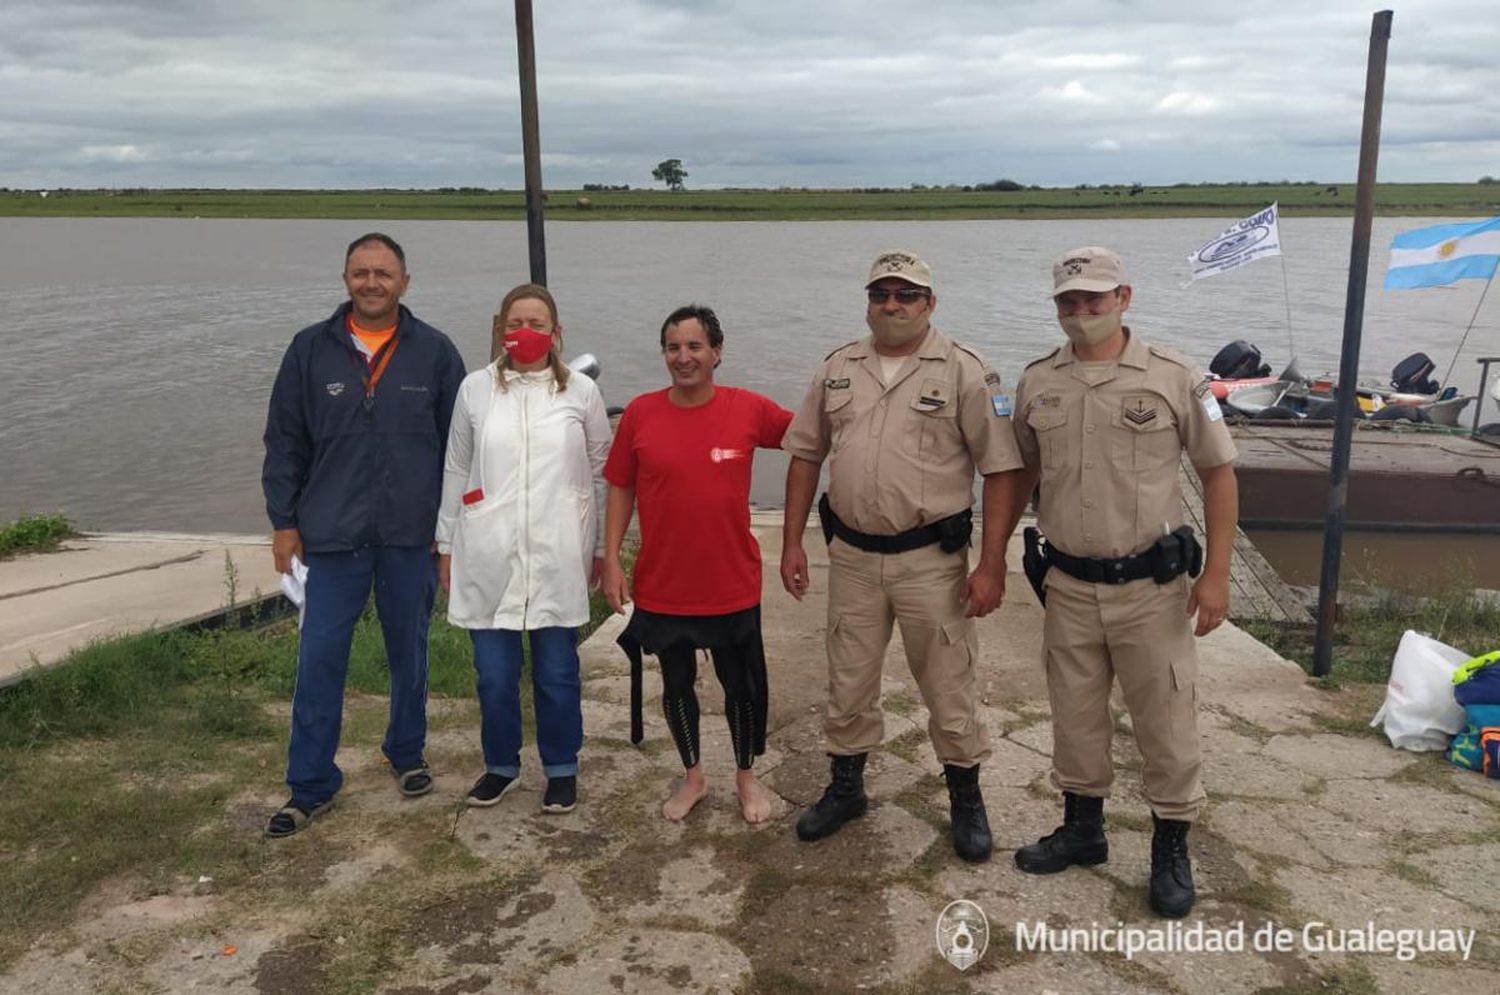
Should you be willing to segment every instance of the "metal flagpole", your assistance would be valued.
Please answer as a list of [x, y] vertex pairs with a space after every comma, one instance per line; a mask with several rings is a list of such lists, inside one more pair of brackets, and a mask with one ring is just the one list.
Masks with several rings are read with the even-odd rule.
[[1333, 631], [1335, 626], [1340, 562], [1346, 511], [1348, 466], [1353, 430], [1353, 416], [1357, 398], [1358, 365], [1369, 258], [1387, 51], [1393, 14], [1388, 10], [1373, 14], [1368, 59], [1355, 217], [1353, 230], [1342, 349], [1336, 402], [1337, 410], [1330, 475], [1329, 504], [1324, 537], [1313, 674], [1318, 677], [1327, 676], [1331, 667]]
[[[1296, 353], [1292, 330], [1292, 319], [1290, 305], [1288, 280], [1285, 263], [1285, 254], [1278, 252], [1280, 261], [1283, 286], [1289, 348], [1288, 364], [1296, 358]], [[1279, 216], [1278, 218], [1278, 230], [1279, 228]]]
[[1493, 284], [1496, 274], [1492, 273], [1490, 278], [1486, 283], [1482, 291], [1471, 319], [1458, 346], [1455, 350], [1452, 359], [1441, 383], [1441, 387], [1447, 387], [1457, 360], [1476, 322], [1489, 288]]

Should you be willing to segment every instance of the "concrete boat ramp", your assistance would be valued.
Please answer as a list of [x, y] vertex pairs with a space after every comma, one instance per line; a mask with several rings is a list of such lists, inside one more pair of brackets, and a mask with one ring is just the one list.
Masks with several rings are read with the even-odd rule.
[[16, 682], [32, 666], [52, 664], [90, 641], [155, 627], [179, 626], [222, 614], [230, 607], [279, 591], [279, 577], [274, 571], [268, 537], [237, 535], [186, 535], [163, 533], [104, 533], [68, 540], [58, 552], [22, 556], [0, 562], [0, 686]]

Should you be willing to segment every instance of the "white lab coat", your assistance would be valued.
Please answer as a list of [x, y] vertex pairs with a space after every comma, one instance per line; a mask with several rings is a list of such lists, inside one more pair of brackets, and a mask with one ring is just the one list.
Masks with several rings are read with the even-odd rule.
[[[603, 471], [612, 437], [599, 388], [587, 376], [573, 373], [565, 390], [558, 391], [551, 370], [522, 374], [506, 370], [507, 390], [498, 388], [494, 363], [465, 377], [456, 399], [447, 449], [442, 496], [436, 535], [439, 552], [452, 554], [448, 620], [469, 629], [525, 629], [582, 625], [589, 618], [588, 585], [593, 557], [603, 555], [602, 517], [605, 491]], [[466, 504], [463, 498], [477, 490], [483, 496]]]

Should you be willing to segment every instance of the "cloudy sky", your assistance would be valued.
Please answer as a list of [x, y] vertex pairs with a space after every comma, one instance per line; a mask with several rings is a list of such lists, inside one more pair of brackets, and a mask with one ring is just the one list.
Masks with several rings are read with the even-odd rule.
[[[1037, 184], [1354, 178], [1372, 4], [1339, 0], [1055, 0], [1051, 3], [987, 0], [535, 0], [545, 183], [558, 188], [599, 182], [651, 186], [650, 169], [664, 157], [683, 158], [693, 186], [841, 186], [970, 183], [1006, 177]], [[0, 7], [0, 186], [410, 187], [522, 185], [513, 3], [503, 0], [5, 0]], [[1500, 169], [1500, 13], [1493, 0], [1411, 0], [1394, 8], [1379, 177], [1398, 181], [1471, 181]]]

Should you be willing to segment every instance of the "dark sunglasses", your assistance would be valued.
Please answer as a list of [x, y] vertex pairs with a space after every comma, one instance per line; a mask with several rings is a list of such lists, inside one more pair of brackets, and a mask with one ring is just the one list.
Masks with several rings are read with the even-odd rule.
[[897, 302], [904, 305], [914, 304], [926, 299], [930, 296], [930, 291], [922, 288], [902, 288], [891, 290], [871, 287], [867, 289], [868, 300], [872, 304], [884, 304], [889, 297], [894, 297]]

